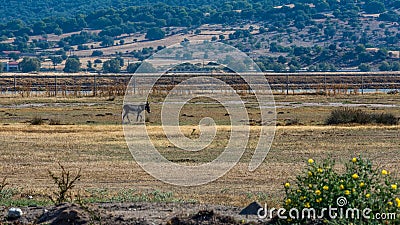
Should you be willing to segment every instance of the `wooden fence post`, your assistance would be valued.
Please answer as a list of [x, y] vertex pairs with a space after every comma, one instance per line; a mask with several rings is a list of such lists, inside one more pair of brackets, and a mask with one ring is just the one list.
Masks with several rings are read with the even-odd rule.
[[58, 93], [57, 87], [58, 89], [57, 84], [57, 75], [55, 75], [54, 80], [55, 94], [56, 97], [57, 95], [57, 91]]
[[364, 92], [364, 77], [362, 73], [361, 76], [361, 83], [362, 81], [361, 88], [361, 93], [363, 96]]
[[134, 74], [133, 77], [133, 94], [136, 94], [136, 78]]
[[94, 74], [94, 78], [93, 91], [93, 96], [96, 96], [97, 94], [97, 79], [96, 74]]
[[17, 84], [16, 80], [16, 76], [14, 73], [14, 81], [13, 79], [14, 87], [14, 94], [17, 94], [16, 86]]
[[289, 93], [289, 75], [290, 74], [286, 73], [286, 95], [290, 94]]

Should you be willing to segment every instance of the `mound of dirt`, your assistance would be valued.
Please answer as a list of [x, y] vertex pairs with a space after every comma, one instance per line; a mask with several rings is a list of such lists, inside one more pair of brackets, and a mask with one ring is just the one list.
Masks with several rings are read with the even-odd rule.
[[75, 204], [64, 204], [53, 207], [49, 210], [44, 212], [37, 222], [40, 223], [52, 224], [65, 225], [74, 224], [79, 225], [86, 224], [91, 222], [95, 219], [95, 215], [88, 210], [81, 207]]
[[[234, 218], [230, 216], [226, 216], [215, 213], [211, 210], [203, 210], [191, 216], [187, 217], [182, 217], [178, 216], [174, 217], [166, 223], [169, 225], [204, 225], [223, 225], [227, 224], [238, 225], [240, 224], [243, 225], [242, 221], [238, 221]], [[256, 223], [251, 223], [254, 224]]]

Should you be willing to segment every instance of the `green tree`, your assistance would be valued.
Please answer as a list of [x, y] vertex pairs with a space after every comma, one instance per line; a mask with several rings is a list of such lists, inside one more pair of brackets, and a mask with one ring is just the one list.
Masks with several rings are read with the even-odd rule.
[[112, 60], [108, 60], [103, 63], [103, 72], [108, 73], [119, 73], [121, 69], [120, 62], [118, 59], [110, 59]]
[[31, 58], [25, 57], [21, 62], [20, 64], [19, 64], [22, 71], [23, 72], [28, 72], [39, 71], [40, 69], [40, 64], [41, 66], [39, 59], [35, 58]]
[[10, 58], [11, 58], [16, 61], [17, 60], [21, 57], [20, 56], [18, 53], [12, 52], [7, 56]]
[[100, 46], [104, 47], [113, 46], [114, 44], [114, 39], [111, 37], [107, 36], [103, 36], [101, 40]]
[[145, 38], [151, 40], [157, 40], [161, 39], [165, 37], [165, 33], [162, 29], [158, 28], [150, 28], [147, 32]]
[[391, 70], [394, 71], [400, 71], [400, 62], [393, 62], [392, 67], [391, 65]]
[[140, 63], [130, 63], [127, 67], [127, 72], [130, 73], [135, 73], [138, 68], [140, 65]]
[[50, 56], [50, 58], [53, 64], [54, 68], [55, 71], [55, 67], [59, 64], [62, 63], [63, 59], [61, 56]]
[[363, 63], [358, 66], [359, 70], [363, 72], [367, 72], [371, 70], [370, 66], [367, 64]]
[[332, 38], [336, 33], [336, 29], [332, 26], [328, 26], [328, 27], [324, 29], [324, 34], [328, 37]]
[[93, 69], [93, 65], [92, 61], [88, 60], [90, 61], [87, 61], [87, 67], [89, 70]]
[[81, 64], [79, 60], [80, 59], [72, 58], [68, 58], [67, 60], [63, 71], [69, 73], [76, 73], [80, 71]]
[[92, 56], [99, 56], [103, 55], [103, 51], [99, 50], [94, 50], [91, 55]]
[[118, 61], [120, 66], [123, 67], [124, 65], [124, 59], [120, 56], [119, 56], [114, 59]]
[[365, 5], [364, 9], [366, 13], [374, 14], [379, 13], [381, 13], [385, 11], [385, 5], [381, 2], [376, 1], [372, 1], [366, 4]]
[[150, 63], [146, 62], [143, 62], [141, 66], [141, 71], [145, 72], [146, 73], [151, 73], [156, 72], [156, 68]]
[[391, 69], [391, 68], [390, 64], [385, 61], [384, 62], [383, 61], [379, 67], [379, 70], [382, 71], [390, 71]]

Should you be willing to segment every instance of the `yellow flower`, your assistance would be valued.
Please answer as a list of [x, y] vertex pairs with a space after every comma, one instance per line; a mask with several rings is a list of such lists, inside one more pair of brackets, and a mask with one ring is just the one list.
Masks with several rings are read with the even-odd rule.
[[322, 174], [323, 170], [322, 168], [318, 168], [317, 170], [320, 174], [321, 172]]
[[329, 187], [325, 185], [324, 187], [323, 185], [323, 190], [327, 191], [328, 189], [329, 191]]
[[285, 202], [287, 206], [288, 205], [291, 203], [291, 199], [287, 199]]
[[371, 195], [369, 193], [365, 195], [366, 198], [370, 198]]
[[301, 196], [300, 199], [301, 201], [306, 199], [306, 197], [305, 196]]
[[384, 170], [383, 169], [381, 173], [383, 174], [381, 175], [387, 175], [388, 173], [388, 171]]
[[284, 184], [285, 189], [286, 188], [289, 188], [290, 186], [290, 182], [289, 184], [288, 182]]
[[304, 205], [304, 207], [309, 208], [310, 208], [310, 203], [308, 202], [307, 201]]
[[398, 198], [395, 199], [395, 200], [397, 204], [397, 208], [398, 206], [400, 209], [400, 199]]
[[321, 193], [321, 191], [320, 190], [316, 190], [315, 193], [316, 195], [320, 195]]
[[355, 188], [352, 188], [352, 191], [353, 193], [357, 191], [356, 190]]
[[397, 189], [397, 185], [396, 184], [392, 184], [391, 187], [394, 191], [395, 190]]
[[388, 204], [390, 206], [394, 205], [393, 204], [393, 202], [389, 201]]
[[356, 163], [357, 162], [357, 158], [354, 157], [352, 160], [353, 163]]
[[365, 183], [363, 182], [362, 181], [359, 185], [361, 188], [365, 186]]
[[310, 177], [314, 174], [310, 171], [308, 173], [309, 178]]
[[340, 190], [343, 190], [344, 189], [344, 185], [342, 184], [339, 186]]
[[350, 191], [349, 190], [345, 190], [344, 194], [346, 195], [350, 195]]
[[298, 191], [296, 192], [301, 193], [301, 190], [299, 189], [296, 190]]
[[310, 158], [308, 161], [309, 164], [313, 164], [314, 162], [314, 160]]
[[320, 198], [315, 200], [317, 201], [315, 202], [320, 203], [322, 200], [322, 198]]
[[357, 175], [356, 173], [352, 175], [353, 180], [354, 179], [358, 179], [359, 178], [358, 173]]
[[311, 184], [308, 185], [310, 189], [311, 188], [314, 186]]

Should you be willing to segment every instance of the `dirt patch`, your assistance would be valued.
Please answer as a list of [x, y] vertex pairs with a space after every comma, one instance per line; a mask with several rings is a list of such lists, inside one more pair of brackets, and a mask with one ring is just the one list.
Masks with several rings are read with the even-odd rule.
[[255, 216], [246, 217], [238, 215], [241, 209], [236, 207], [216, 205], [207, 205], [191, 203], [101, 203], [81, 205], [67, 203], [55, 206], [43, 207], [22, 207], [23, 215], [21, 218], [14, 220], [7, 220], [7, 208], [2, 208], [2, 216], [0, 223], [13, 224], [53, 224], [62, 225], [77, 224], [81, 225], [86, 224], [135, 224], [139, 225], [152, 224], [177, 224], [181, 225], [190, 224], [261, 224]]

